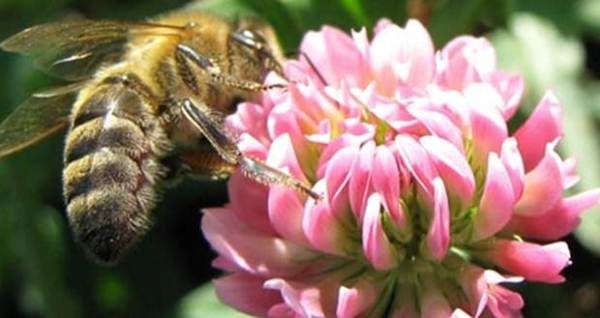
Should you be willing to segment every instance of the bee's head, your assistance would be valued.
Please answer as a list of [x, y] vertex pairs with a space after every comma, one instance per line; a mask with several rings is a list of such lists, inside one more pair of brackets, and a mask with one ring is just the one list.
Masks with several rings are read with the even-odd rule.
[[245, 50], [247, 54], [259, 60], [267, 70], [272, 70], [281, 73], [281, 63], [283, 60], [283, 55], [278, 41], [275, 32], [272, 27], [263, 21], [256, 18], [248, 17], [238, 20], [235, 30], [231, 34], [231, 39]]

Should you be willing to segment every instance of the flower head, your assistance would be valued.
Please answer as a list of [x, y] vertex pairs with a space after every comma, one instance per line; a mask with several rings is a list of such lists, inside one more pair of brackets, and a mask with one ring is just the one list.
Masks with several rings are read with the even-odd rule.
[[229, 273], [215, 282], [221, 300], [252, 315], [282, 317], [350, 317], [391, 315], [401, 317], [480, 316], [485, 313], [498, 317], [518, 316], [523, 305], [520, 295], [499, 284], [532, 281], [550, 283], [562, 282], [561, 270], [571, 263], [567, 245], [556, 241], [573, 230], [583, 210], [599, 203], [600, 189], [563, 198], [563, 192], [577, 182], [573, 159], [563, 160], [555, 150], [562, 134], [560, 102], [548, 91], [529, 118], [514, 132], [506, 125], [519, 106], [524, 89], [522, 78], [497, 69], [494, 49], [486, 39], [463, 36], [453, 40], [436, 53], [428, 33], [420, 23], [411, 19], [404, 28], [382, 19], [370, 41], [365, 30], [348, 35], [330, 26], [305, 34], [299, 59], [286, 62], [284, 79], [272, 73], [268, 83], [288, 82], [287, 90], [273, 90], [264, 95], [261, 103], [244, 103], [227, 120], [229, 127], [239, 133], [239, 147], [246, 153], [311, 184], [322, 199], [309, 198], [287, 187], [260, 185], [238, 173], [229, 180], [230, 203], [221, 208], [206, 209], [202, 224], [203, 232], [219, 256], [213, 264]]

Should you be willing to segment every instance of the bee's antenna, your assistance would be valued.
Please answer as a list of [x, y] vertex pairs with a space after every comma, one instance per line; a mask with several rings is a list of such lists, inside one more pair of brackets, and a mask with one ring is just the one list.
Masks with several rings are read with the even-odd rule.
[[317, 68], [309, 56], [304, 52], [300, 51], [299, 54], [299, 55], [303, 57], [317, 76], [322, 83], [323, 85], [327, 86], [328, 84], [325, 79], [321, 73]]

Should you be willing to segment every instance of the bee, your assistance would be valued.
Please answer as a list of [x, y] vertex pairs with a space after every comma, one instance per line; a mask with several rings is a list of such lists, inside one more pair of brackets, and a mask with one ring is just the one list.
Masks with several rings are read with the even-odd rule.
[[248, 176], [264, 184], [278, 184], [296, 189], [306, 195], [319, 197], [304, 183], [256, 159], [243, 155], [224, 126], [224, 115], [233, 112], [238, 101], [246, 100], [267, 89], [285, 88], [285, 84], [268, 86], [261, 84], [268, 71], [280, 72], [281, 55], [273, 30], [267, 25], [255, 19], [240, 19], [237, 23], [200, 12], [178, 11], [144, 22], [128, 22], [83, 20], [43, 24], [29, 28], [0, 43], [2, 49], [32, 57], [42, 69], [67, 81], [67, 85], [33, 94], [0, 124], [0, 157], [16, 152], [62, 130], [67, 129], [64, 151], [63, 190], [68, 219], [75, 238], [98, 261], [111, 264], [117, 261], [150, 229], [152, 213], [165, 182], [181, 175], [198, 175], [218, 178], [228, 176], [238, 167]]

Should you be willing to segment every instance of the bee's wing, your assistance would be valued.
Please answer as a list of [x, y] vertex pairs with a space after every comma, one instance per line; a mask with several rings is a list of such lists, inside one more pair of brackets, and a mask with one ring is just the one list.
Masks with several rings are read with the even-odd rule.
[[66, 22], [51, 23], [34, 26], [14, 35], [0, 43], [0, 47], [6, 51], [20, 53], [24, 55], [33, 57], [37, 65], [52, 75], [68, 80], [73, 81], [89, 78], [98, 67], [104, 63], [116, 62], [122, 55], [128, 39], [133, 35], [162, 36], [178, 36], [184, 27], [173, 26], [149, 23], [139, 23], [104, 21], [79, 20]]
[[0, 124], [0, 157], [8, 155], [31, 145], [59, 131], [68, 125], [68, 118], [74, 101], [80, 88], [86, 83], [84, 82], [79, 82], [65, 86], [40, 92], [33, 95], [23, 103]]

